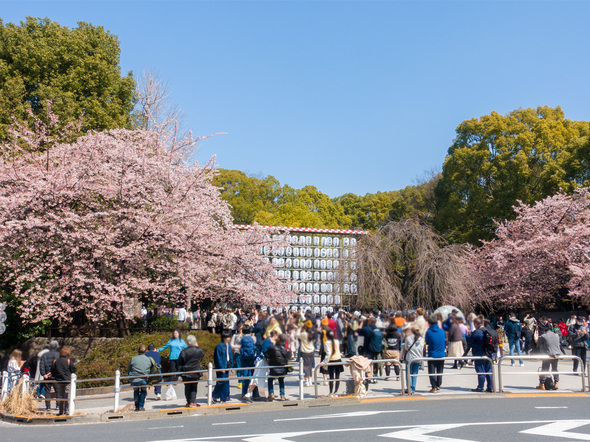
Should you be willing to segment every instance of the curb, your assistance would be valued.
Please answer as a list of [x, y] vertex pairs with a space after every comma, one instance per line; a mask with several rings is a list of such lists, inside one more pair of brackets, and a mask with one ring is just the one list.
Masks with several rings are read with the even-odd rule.
[[355, 396], [344, 396], [331, 398], [308, 399], [301, 401], [269, 402], [251, 403], [219, 404], [189, 408], [180, 407], [153, 411], [138, 412], [130, 411], [109, 412], [93, 414], [78, 414], [71, 416], [17, 416], [0, 412], [0, 420], [9, 423], [31, 425], [74, 424], [90, 423], [152, 420], [177, 417], [224, 414], [246, 412], [258, 412], [278, 410], [285, 408], [312, 408], [382, 402], [398, 402], [432, 400], [483, 399], [546, 397], [589, 397], [590, 393], [585, 392], [571, 393], [555, 393], [542, 394], [514, 393], [461, 394], [429, 396], [416, 395], [408, 396], [386, 396], [360, 399]]

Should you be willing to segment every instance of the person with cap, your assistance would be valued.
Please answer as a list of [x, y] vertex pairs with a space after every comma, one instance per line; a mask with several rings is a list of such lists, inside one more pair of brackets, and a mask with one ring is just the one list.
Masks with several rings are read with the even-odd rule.
[[[45, 380], [50, 381], [56, 381], [52, 372], [53, 363], [59, 358], [59, 354], [58, 350], [59, 344], [57, 340], [52, 340], [49, 345], [49, 351], [42, 355], [39, 368], [41, 377]], [[43, 384], [44, 393], [46, 398], [46, 410], [50, 411], [50, 402], [51, 388], [57, 396], [57, 390], [55, 382], [49, 382]], [[58, 409], [58, 405], [56, 401], [56, 409]]]

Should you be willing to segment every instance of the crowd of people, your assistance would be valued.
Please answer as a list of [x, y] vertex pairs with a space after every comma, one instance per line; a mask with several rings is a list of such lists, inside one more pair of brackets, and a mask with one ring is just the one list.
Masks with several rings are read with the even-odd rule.
[[[214, 351], [215, 375], [217, 379], [213, 393], [213, 402], [224, 403], [230, 399], [230, 371], [235, 370], [242, 401], [263, 401], [286, 400], [285, 379], [293, 362], [302, 360], [305, 386], [312, 386], [313, 371], [317, 364], [331, 396], [338, 395], [340, 387], [340, 376], [344, 369], [342, 361], [360, 355], [370, 360], [383, 360], [373, 365], [368, 382], [400, 378], [400, 363], [406, 362], [410, 375], [408, 393], [415, 393], [418, 373], [427, 366], [431, 393], [439, 392], [442, 385], [446, 357], [454, 358], [446, 369], [461, 369], [468, 365], [473, 366], [477, 374], [477, 384], [472, 392], [493, 392], [493, 385], [491, 360], [507, 355], [516, 357], [521, 367], [525, 362], [517, 357], [537, 351], [550, 356], [542, 361], [538, 389], [550, 388], [545, 381], [550, 377], [552, 389], [558, 389], [559, 377], [557, 370], [558, 357], [568, 349], [581, 360], [585, 371], [586, 350], [590, 343], [589, 325], [585, 317], [573, 315], [567, 320], [552, 321], [551, 317], [526, 315], [521, 322], [513, 312], [504, 320], [503, 316], [484, 316], [471, 313], [465, 317], [456, 308], [445, 318], [440, 314], [427, 313], [421, 308], [409, 312], [359, 311], [349, 312], [342, 310], [322, 316], [309, 310], [224, 309], [215, 308], [190, 314], [184, 310], [178, 322], [200, 319], [191, 326], [219, 334], [220, 340]], [[153, 344], [138, 347], [138, 355], [131, 359], [128, 369], [134, 391], [135, 410], [143, 411], [150, 374], [159, 373], [163, 352], [168, 351], [169, 373], [180, 373], [184, 384], [187, 407], [197, 407], [197, 387], [204, 353], [191, 333], [183, 340], [180, 330], [174, 330], [172, 338], [158, 350]], [[24, 372], [38, 380], [38, 396], [43, 399], [48, 398], [52, 388], [57, 393], [59, 413], [67, 413], [68, 382], [76, 369], [67, 348], [59, 348], [57, 341], [51, 341], [36, 357], [35, 361], [23, 361], [20, 350], [13, 351], [7, 365], [10, 381], [13, 386]], [[153, 392], [161, 400], [161, 387], [157, 384]], [[177, 381], [177, 374], [165, 378], [171, 382]], [[573, 363], [573, 372], [579, 369], [577, 359]], [[429, 357], [427, 363], [413, 360]], [[275, 397], [275, 383], [280, 392]], [[544, 372], [555, 372], [552, 377]], [[48, 399], [45, 406], [50, 410]]]

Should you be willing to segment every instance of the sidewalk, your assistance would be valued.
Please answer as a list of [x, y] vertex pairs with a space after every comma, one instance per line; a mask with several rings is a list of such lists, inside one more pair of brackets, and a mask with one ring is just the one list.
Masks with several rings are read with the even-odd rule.
[[[516, 367], [511, 367], [509, 361], [505, 361], [502, 367], [503, 379], [503, 394], [536, 395], [551, 395], [569, 393], [582, 393], [580, 376], [561, 374], [558, 391], [543, 391], [535, 389], [539, 382], [536, 372], [541, 365], [541, 361], [525, 361], [525, 367], [520, 367], [516, 358]], [[442, 387], [440, 393], [429, 393], [430, 387], [426, 366], [419, 373], [415, 397], [428, 398], [456, 396], [460, 395], [490, 397], [495, 395], [488, 393], [476, 393], [469, 391], [477, 386], [477, 378], [473, 366], [466, 366], [462, 369], [452, 369], [452, 362], [445, 364]], [[150, 411], [165, 412], [185, 409], [184, 386], [178, 382], [175, 386], [177, 399], [169, 401], [164, 400], [167, 384], [162, 387], [162, 400], [156, 400], [153, 387], [149, 387], [145, 406], [146, 412], [134, 412], [133, 391], [127, 387], [121, 389], [118, 413], [132, 412], [139, 415]], [[76, 414], [93, 414], [112, 413], [114, 409], [114, 393], [89, 396], [79, 394], [76, 400]], [[390, 380], [379, 379], [376, 384], [370, 384], [366, 399], [401, 397], [401, 381], [397, 380], [393, 370]], [[346, 380], [350, 379], [349, 368], [345, 367], [340, 384], [337, 397], [333, 399], [327, 397], [329, 390], [318, 373], [318, 397], [328, 401], [341, 399], [346, 396]], [[280, 406], [295, 406], [299, 398], [298, 377], [285, 377], [285, 389], [287, 402], [274, 401]], [[213, 404], [213, 406], [228, 409], [250, 405], [258, 405], [267, 401], [247, 404], [241, 401], [241, 389], [237, 389], [237, 381], [230, 381], [230, 400], [224, 404]], [[199, 382], [197, 402], [201, 407], [207, 406], [207, 382]], [[304, 401], [316, 401], [314, 386], [305, 386], [304, 391]], [[573, 371], [571, 362], [562, 361], [558, 368], [563, 371]], [[39, 405], [39, 411], [45, 413], [45, 404], [43, 400]], [[52, 410], [46, 417], [56, 417], [56, 412]], [[275, 380], [275, 395], [278, 396], [278, 384]], [[50, 404], [55, 407], [55, 401]], [[316, 364], [320, 362], [316, 357]]]

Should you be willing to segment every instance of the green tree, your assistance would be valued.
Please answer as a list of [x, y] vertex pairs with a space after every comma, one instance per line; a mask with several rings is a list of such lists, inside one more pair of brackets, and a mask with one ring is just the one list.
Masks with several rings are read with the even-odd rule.
[[48, 19], [38, 19], [29, 17], [18, 25], [0, 22], [0, 139], [5, 140], [13, 117], [21, 121], [28, 119], [28, 111], [41, 118], [47, 115], [47, 100], [52, 102], [52, 110], [63, 124], [76, 120], [83, 115], [82, 131], [92, 129], [99, 130], [128, 127], [132, 124], [131, 116], [135, 103], [135, 83], [131, 72], [122, 78], [119, 63], [120, 49], [118, 39], [102, 27], [80, 22], [76, 28], [70, 29]]
[[513, 208], [519, 201], [528, 204], [555, 193], [561, 188], [570, 192], [575, 188], [588, 182], [590, 175], [588, 164], [588, 136], [590, 132], [589, 122], [565, 120], [562, 108], [539, 107], [535, 109], [518, 109], [504, 116], [494, 112], [481, 118], [464, 121], [456, 130], [457, 135], [444, 162], [442, 176], [436, 187], [437, 206], [436, 227], [452, 241], [476, 243], [493, 238], [496, 222], [514, 218]]

